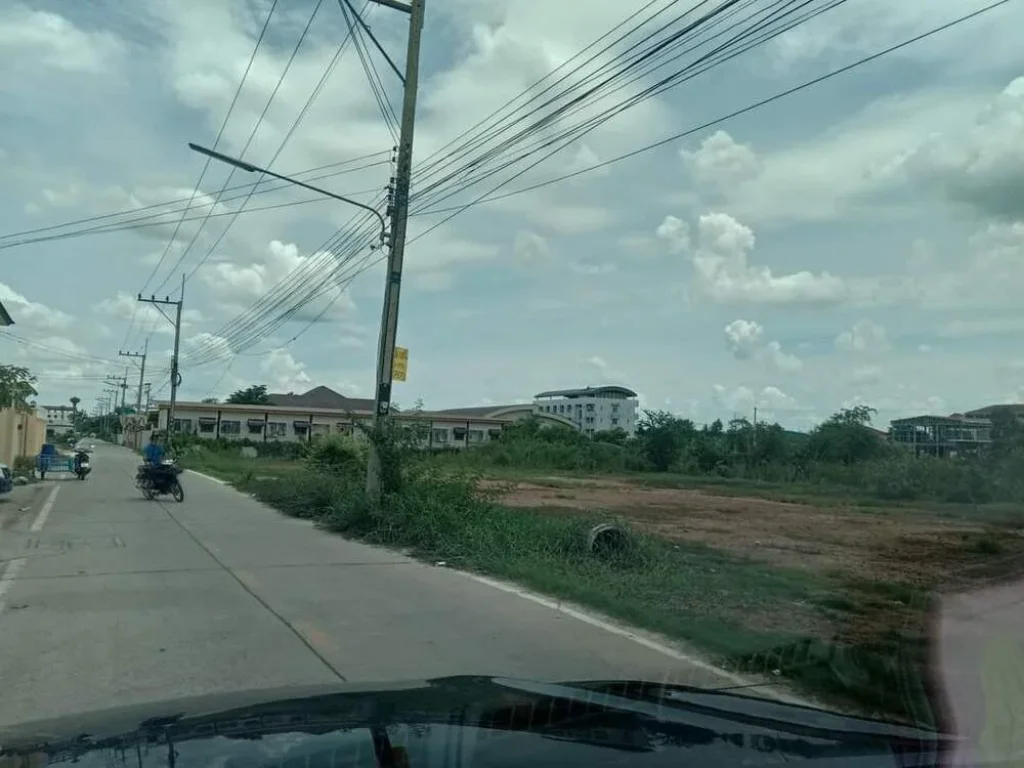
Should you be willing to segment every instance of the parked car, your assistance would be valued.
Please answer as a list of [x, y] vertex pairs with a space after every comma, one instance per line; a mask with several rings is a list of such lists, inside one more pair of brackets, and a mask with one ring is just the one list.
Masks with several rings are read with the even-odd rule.
[[11, 469], [5, 464], [0, 464], [0, 496], [11, 492], [13, 488], [13, 475]]

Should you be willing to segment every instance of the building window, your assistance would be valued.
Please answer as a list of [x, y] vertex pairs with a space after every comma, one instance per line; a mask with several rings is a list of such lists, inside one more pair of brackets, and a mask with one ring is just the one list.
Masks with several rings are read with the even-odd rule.
[[469, 430], [469, 440], [474, 442], [477, 441], [482, 441], [484, 437], [484, 431], [479, 429]]
[[251, 420], [247, 423], [248, 431], [249, 435], [260, 435], [263, 433], [263, 429], [264, 425], [262, 421]]
[[432, 431], [432, 438], [433, 442], [438, 443], [444, 443], [448, 441], [448, 430], [443, 428], [434, 428]]
[[619, 409], [619, 403], [614, 403], [612, 404], [611, 405], [611, 409], [613, 413], [617, 413]]
[[216, 419], [200, 419], [199, 424], [199, 432], [202, 434], [213, 434], [216, 429]]
[[283, 422], [269, 422], [267, 425], [267, 436], [273, 438], [285, 437], [287, 433], [287, 424]]
[[618, 426], [620, 420], [616, 417], [612, 417], [614, 418], [611, 418], [611, 422], [612, 426]]
[[241, 421], [222, 421], [221, 424], [220, 431], [222, 435], [239, 435], [241, 432]]
[[589, 404], [586, 404], [586, 411], [589, 412], [593, 412], [595, 409], [595, 404], [591, 403], [587, 403]]

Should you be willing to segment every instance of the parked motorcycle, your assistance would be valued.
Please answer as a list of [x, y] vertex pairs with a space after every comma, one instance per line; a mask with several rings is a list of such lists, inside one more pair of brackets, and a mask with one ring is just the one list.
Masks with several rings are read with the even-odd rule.
[[136, 487], [140, 489], [144, 498], [151, 500], [162, 495], [171, 495], [179, 504], [184, 498], [184, 492], [180, 482], [179, 477], [182, 471], [173, 460], [167, 460], [156, 466], [145, 464], [140, 465], [136, 477]]
[[74, 463], [74, 472], [79, 480], [84, 480], [91, 470], [90, 458], [87, 450], [79, 450], [75, 452]]

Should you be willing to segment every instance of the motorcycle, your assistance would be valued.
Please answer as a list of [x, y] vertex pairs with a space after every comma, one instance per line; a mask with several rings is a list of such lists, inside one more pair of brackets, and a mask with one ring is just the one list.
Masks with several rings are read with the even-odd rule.
[[136, 487], [140, 489], [144, 498], [148, 500], [152, 500], [161, 495], [171, 495], [179, 504], [184, 498], [184, 492], [180, 482], [179, 477], [182, 471], [173, 460], [166, 460], [160, 464], [155, 466], [146, 464], [139, 465], [136, 477]]
[[90, 459], [87, 451], [83, 450], [77, 450], [74, 459], [74, 472], [79, 480], [84, 480], [91, 470]]

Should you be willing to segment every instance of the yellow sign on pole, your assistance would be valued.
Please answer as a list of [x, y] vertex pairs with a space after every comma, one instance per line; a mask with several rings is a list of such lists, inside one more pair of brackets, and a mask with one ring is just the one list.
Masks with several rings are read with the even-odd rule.
[[394, 352], [392, 370], [392, 379], [396, 381], [406, 382], [408, 366], [408, 348], [395, 346]]

